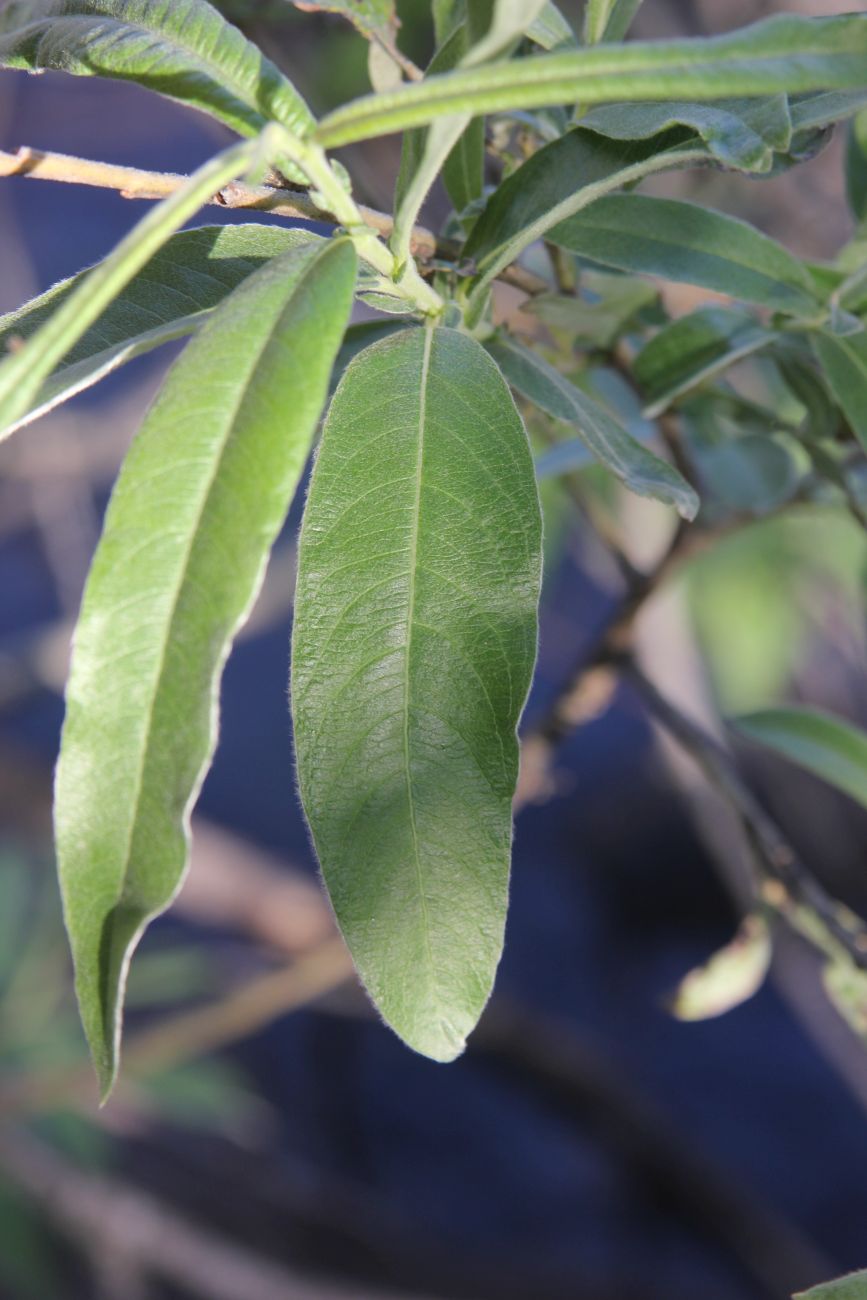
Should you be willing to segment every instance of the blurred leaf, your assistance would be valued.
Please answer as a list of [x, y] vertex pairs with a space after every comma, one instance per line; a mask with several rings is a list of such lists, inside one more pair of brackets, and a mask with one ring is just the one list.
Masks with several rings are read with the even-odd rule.
[[733, 719], [732, 724], [740, 733], [809, 771], [867, 808], [867, 733], [840, 719], [814, 709], [782, 708], [757, 712]]
[[863, 110], [852, 120], [847, 138], [846, 165], [847, 193], [851, 209], [858, 222], [867, 222], [867, 110]]
[[591, 260], [623, 270], [693, 284], [784, 312], [814, 316], [819, 309], [807, 271], [787, 250], [743, 221], [687, 202], [630, 194], [600, 197], [592, 205], [558, 225], [547, 234], [550, 241]]
[[840, 1014], [858, 1036], [867, 1039], [867, 973], [841, 954], [839, 958], [826, 964], [822, 972], [825, 990], [830, 1000]]
[[62, 1276], [58, 1261], [54, 1258], [53, 1243], [39, 1208], [19, 1192], [16, 1186], [0, 1175], [0, 1278], [17, 1300], [45, 1300], [45, 1297], [59, 1295]]
[[780, 94], [763, 98], [722, 100], [709, 104], [697, 104], [680, 101], [663, 102], [658, 104], [626, 103], [602, 105], [592, 108], [581, 116], [580, 126], [606, 136], [622, 140], [646, 139], [678, 127], [687, 127], [705, 143], [711, 156], [727, 167], [760, 174], [770, 172], [776, 151], [786, 152], [791, 143], [792, 131], [786, 95]]
[[577, 44], [577, 39], [569, 23], [555, 4], [548, 0], [537, 17], [527, 29], [528, 38], [547, 51], [566, 45], [573, 46]]
[[517, 771], [516, 725], [529, 687], [536, 650], [536, 608], [541, 570], [541, 520], [528, 439], [507, 387], [492, 361], [472, 337], [453, 328], [406, 329], [366, 350], [348, 367], [328, 414], [302, 524], [292, 652], [292, 702], [300, 792], [336, 914], [362, 978], [382, 1015], [412, 1048], [438, 1061], [458, 1056], [488, 997], [502, 947], [511, 839], [511, 803]]
[[296, 8], [309, 12], [328, 12], [346, 18], [362, 36], [369, 40], [380, 37], [390, 42], [397, 28], [398, 23], [394, 0], [292, 0]]
[[867, 88], [862, 90], [846, 91], [827, 91], [789, 97], [789, 110], [794, 132], [806, 132], [812, 129], [826, 127], [855, 115], [862, 107], [867, 106]]
[[83, 0], [16, 0], [0, 13], [0, 65], [31, 70], [54, 69], [79, 75], [94, 75], [131, 81], [216, 117], [243, 136], [256, 136], [270, 120], [306, 135], [315, 124], [310, 111], [287, 78], [206, 0]]
[[852, 336], [841, 336], [825, 330], [813, 334], [812, 339], [814, 349], [831, 390], [853, 431], [863, 446], [867, 449], [867, 332]]
[[867, 1300], [867, 1269], [820, 1285], [795, 1295], [793, 1300]]
[[726, 439], [700, 449], [692, 448], [703, 481], [714, 495], [727, 506], [737, 511], [760, 512], [773, 509], [792, 496], [797, 489], [804, 470], [794, 453], [796, 445], [782, 434], [748, 435]]
[[630, 490], [674, 506], [683, 517], [691, 520], [697, 512], [699, 504], [696, 494], [675, 468], [638, 443], [616, 419], [575, 386], [536, 353], [522, 347], [513, 340], [503, 337], [486, 345], [509, 383], [523, 395], [549, 414], [574, 426], [597, 460], [612, 472]]
[[322, 120], [316, 135], [327, 148], [427, 124], [440, 116], [462, 112], [471, 115], [576, 102], [591, 103], [680, 98], [705, 100], [815, 90], [864, 88], [866, 78], [867, 15], [852, 15], [820, 19], [781, 15], [720, 37], [621, 45], [607, 44], [457, 70], [401, 88], [385, 96], [366, 96], [339, 107]]
[[584, 40], [587, 45], [593, 45], [605, 41], [621, 41], [625, 35], [643, 0], [586, 0], [584, 20]]
[[748, 1000], [761, 988], [769, 969], [772, 955], [771, 940], [765, 920], [757, 913], [745, 917], [731, 942], [714, 954], [706, 964], [691, 971], [681, 982], [672, 1000], [671, 1011], [676, 1018], [685, 1021], [697, 1021], [721, 1015]]
[[[304, 230], [247, 223], [236, 226], [205, 226], [174, 234], [126, 285], [92, 326], [79, 338], [41, 388], [32, 407], [9, 428], [10, 433], [87, 388], [124, 363], [166, 343], [193, 333], [228, 292], [271, 257], [320, 238]], [[29, 338], [90, 273], [91, 267], [61, 282], [17, 310], [0, 318], [0, 354], [15, 340]]]
[[75, 958], [78, 1001], [104, 1097], [111, 1088], [117, 1067], [123, 988], [132, 950], [147, 923], [171, 902], [186, 868], [188, 815], [215, 745], [219, 678], [234, 635], [247, 614], [306, 461], [352, 300], [356, 255], [347, 240], [287, 252], [258, 270], [227, 297], [173, 367], [121, 470], [89, 577], [76, 633], [56, 787], [55, 830], [66, 921]]
[[665, 411], [677, 397], [723, 372], [737, 362], [771, 344], [777, 336], [758, 322], [753, 314], [742, 310], [707, 306], [675, 320], [658, 332], [635, 357], [634, 374], [645, 391], [647, 400], [646, 413], [649, 418], [654, 418]]
[[638, 313], [658, 299], [657, 290], [645, 281], [587, 271], [582, 277], [582, 291], [591, 290], [596, 300], [590, 302], [586, 296], [545, 293], [533, 296], [522, 307], [527, 313], [536, 316], [552, 329], [566, 331], [572, 343], [582, 342], [602, 350], [610, 348], [628, 327]]

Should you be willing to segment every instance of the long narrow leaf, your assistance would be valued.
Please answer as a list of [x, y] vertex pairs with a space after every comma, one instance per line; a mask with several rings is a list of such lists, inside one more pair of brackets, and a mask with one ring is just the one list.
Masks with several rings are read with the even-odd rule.
[[[318, 239], [307, 231], [248, 223], [237, 226], [207, 226], [177, 233], [154, 255], [74, 346], [44, 384], [31, 408], [7, 431], [11, 433], [90, 386], [131, 359], [194, 332], [223, 298], [239, 283], [271, 257]], [[0, 318], [0, 354], [31, 336], [91, 271], [87, 270], [59, 283], [18, 310]]]
[[578, 102], [586, 104], [630, 100], [707, 99], [831, 89], [859, 89], [867, 86], [867, 14], [823, 19], [778, 16], [725, 36], [688, 40], [603, 45], [452, 72], [383, 95], [363, 97], [335, 110], [322, 121], [317, 132], [320, 142], [330, 147], [423, 125], [441, 115], [462, 112], [477, 115], [491, 112]]
[[55, 816], [57, 850], [66, 921], [75, 960], [79, 1005], [104, 1097], [111, 1087], [117, 1067], [123, 990], [131, 953], [149, 920], [170, 904], [186, 868], [189, 815], [215, 745], [219, 678], [227, 653], [259, 587], [265, 563], [302, 473], [352, 299], [356, 257], [348, 241], [284, 253], [251, 276], [224, 301], [173, 367], [120, 473], [88, 582], [76, 635], [56, 789]]
[[518, 758], [515, 728], [528, 689], [536, 650], [536, 609], [541, 567], [541, 520], [529, 446], [520, 418], [498, 370], [475, 339], [452, 329], [407, 330], [370, 347], [350, 363], [326, 421], [302, 527], [292, 659], [292, 698], [300, 790], [331, 899], [360, 974], [383, 1016], [411, 1047], [439, 1061], [458, 1056], [488, 997], [502, 946], [510, 852], [511, 808]]
[[829, 386], [837, 402], [850, 423], [852, 430], [867, 450], [867, 332], [846, 336], [837, 335], [826, 330], [813, 335], [813, 346]]
[[105, 260], [91, 270], [23, 346], [0, 363], [0, 439], [6, 436], [22, 415], [34, 407], [44, 382], [109, 305], [173, 233], [188, 219], [223, 185], [250, 165], [260, 151], [259, 141], [252, 141], [231, 147], [198, 169], [181, 188], [153, 208], [114, 249]]

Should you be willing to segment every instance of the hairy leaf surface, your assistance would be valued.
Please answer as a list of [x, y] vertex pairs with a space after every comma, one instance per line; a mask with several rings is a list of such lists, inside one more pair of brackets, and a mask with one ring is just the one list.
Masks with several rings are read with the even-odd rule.
[[529, 686], [536, 650], [536, 608], [541, 570], [540, 513], [529, 446], [519, 415], [496, 366], [474, 339], [453, 329], [431, 327], [402, 332], [370, 347], [352, 362], [341, 381], [326, 422], [302, 527], [292, 659], [292, 696], [300, 791], [336, 914], [363, 980], [385, 1019], [411, 1047], [437, 1060], [450, 1060], [459, 1054], [488, 997], [502, 947], [511, 841], [511, 801], [517, 773], [516, 726]]
[[758, 712], [736, 718], [733, 723], [740, 733], [772, 750], [815, 775], [867, 807], [867, 733], [840, 719], [818, 710], [798, 708], [781, 708]]
[[[75, 394], [86, 389], [129, 360], [195, 331], [233, 288], [271, 257], [314, 241], [319, 237], [305, 231], [249, 223], [237, 226], [206, 226], [177, 233], [157, 252], [64, 357], [62, 363], [45, 382], [32, 407], [7, 432], [22, 427]], [[57, 284], [16, 311], [0, 318], [0, 355], [7, 350], [11, 341], [28, 339], [93, 269], [89, 268]]]
[[188, 818], [215, 745], [219, 678], [230, 644], [249, 609], [304, 465], [353, 296], [356, 257], [348, 241], [287, 252], [253, 274], [223, 302], [173, 367], [124, 464], [114, 491], [87, 586], [75, 640], [56, 790], [55, 819], [59, 869], [81, 1013], [104, 1096], [117, 1069], [123, 988], [130, 955], [148, 921], [167, 907], [181, 883], [187, 859]]
[[489, 343], [488, 349], [513, 387], [547, 413], [576, 427], [583, 441], [598, 461], [606, 466], [630, 490], [674, 506], [686, 519], [693, 519], [700, 504], [694, 491], [677, 470], [636, 441], [619, 422], [590, 397], [575, 386], [539, 355], [506, 338]]
[[622, 270], [650, 274], [665, 279], [698, 285], [730, 296], [789, 313], [813, 315], [819, 310], [810, 277], [801, 263], [783, 247], [743, 221], [685, 202], [633, 194], [607, 195], [550, 231], [547, 238], [574, 253]]
[[315, 123], [305, 103], [284, 75], [206, 0], [18, 0], [0, 13], [0, 65], [34, 71], [45, 69], [128, 80], [217, 117], [242, 135], [257, 135], [268, 121], [276, 121], [300, 134], [308, 133]]
[[322, 120], [317, 132], [321, 143], [329, 147], [423, 125], [446, 113], [476, 114], [578, 102], [585, 104], [637, 100], [717, 100], [722, 98], [837, 89], [862, 89], [867, 83], [867, 14], [821, 19], [786, 16], [772, 18], [724, 36], [686, 40], [601, 45], [451, 72], [379, 96], [366, 96], [338, 108]]

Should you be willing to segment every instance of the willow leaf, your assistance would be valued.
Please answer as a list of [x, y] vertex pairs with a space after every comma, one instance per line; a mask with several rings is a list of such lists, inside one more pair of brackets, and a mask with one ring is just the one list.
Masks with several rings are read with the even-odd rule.
[[315, 123], [306, 104], [284, 75], [206, 0], [17, 0], [0, 13], [0, 66], [36, 71], [50, 70], [128, 80], [216, 117], [244, 136], [256, 135], [272, 120], [301, 135], [309, 132]]
[[292, 698], [300, 793], [335, 911], [362, 978], [384, 1018], [411, 1047], [439, 1061], [458, 1056], [489, 995], [502, 945], [510, 854], [511, 803], [517, 772], [516, 725], [528, 690], [536, 649], [536, 613], [541, 567], [541, 520], [528, 440], [508, 390], [493, 362], [472, 337], [448, 328], [406, 330], [370, 347], [349, 364], [326, 421], [302, 527], [292, 657]]
[[636, 441], [616, 419], [536, 353], [522, 347], [513, 340], [504, 338], [488, 344], [488, 350], [500, 367], [506, 379], [520, 393], [553, 417], [574, 425], [594, 457], [614, 474], [629, 490], [674, 506], [687, 520], [695, 517], [699, 504], [696, 493], [677, 470]]
[[600, 45], [449, 72], [382, 95], [362, 97], [335, 110], [322, 121], [316, 133], [321, 143], [330, 147], [424, 125], [445, 114], [464, 113], [472, 115], [561, 104], [680, 99], [715, 100], [732, 97], [840, 89], [863, 89], [867, 84], [867, 14], [818, 19], [787, 15], [768, 19], [723, 36], [682, 40]]
[[[7, 432], [24, 426], [76, 394], [82, 392], [131, 359], [194, 332], [211, 313], [212, 309], [240, 282], [271, 257], [318, 239], [307, 231], [247, 223], [239, 226], [205, 226], [175, 234], [150, 260], [71, 349], [37, 394], [34, 405]], [[0, 318], [0, 354], [13, 342], [29, 338], [90, 272], [90, 268], [59, 283], [19, 309]]]
[[733, 719], [736, 729], [750, 739], [761, 744], [815, 775], [867, 808], [867, 733], [845, 721], [815, 709], [781, 708], [758, 712]]
[[813, 347], [831, 391], [850, 424], [853, 432], [867, 450], [867, 332], [846, 336], [837, 335], [827, 329], [813, 335]]
[[76, 634], [56, 788], [55, 828], [65, 918], [74, 955], [79, 1006], [104, 1097], [110, 1090], [117, 1069], [123, 989], [130, 956], [147, 923], [170, 904], [186, 866], [189, 815], [215, 745], [219, 678], [234, 635], [246, 617], [304, 465], [350, 307], [356, 273], [352, 245], [340, 241], [287, 252], [256, 272], [228, 296], [174, 365], [122, 468], [89, 578]]

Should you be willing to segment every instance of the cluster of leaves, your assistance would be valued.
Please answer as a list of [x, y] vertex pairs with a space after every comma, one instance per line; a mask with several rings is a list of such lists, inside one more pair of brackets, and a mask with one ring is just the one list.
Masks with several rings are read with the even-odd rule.
[[[9, 434], [138, 354], [189, 334], [117, 478], [77, 627], [56, 793], [56, 847], [81, 1012], [104, 1095], [115, 1079], [126, 968], [143, 928], [172, 901], [186, 866], [189, 815], [216, 742], [219, 677], [302, 475], [331, 390], [301, 533], [291, 681], [300, 792], [336, 914], [366, 987], [385, 1018], [412, 1047], [440, 1061], [458, 1055], [489, 994], [503, 941], [518, 747], [515, 733], [533, 671], [541, 561], [538, 479], [599, 463], [625, 488], [664, 503], [703, 525], [757, 517], [793, 500], [843, 499], [861, 519], [867, 411], [867, 16], [779, 17], [720, 38], [622, 44], [640, 0], [589, 0], [580, 37], [551, 2], [433, 0], [436, 51], [424, 76], [399, 51], [393, 5], [372, 0], [302, 7], [344, 12], [377, 51], [370, 64], [375, 93], [343, 105], [317, 123], [292, 84], [205, 0], [16, 0], [0, 12], [0, 64], [130, 80], [216, 117], [243, 137], [152, 210], [102, 263], [59, 285], [0, 322], [8, 355], [0, 364], [0, 427]], [[804, 263], [749, 224], [689, 203], [634, 192], [646, 176], [695, 166], [773, 177], [822, 149], [835, 123], [850, 120], [849, 191], [861, 232], [830, 266]], [[335, 234], [261, 226], [179, 228], [228, 181], [272, 168], [307, 187]], [[370, 225], [326, 149], [399, 131], [405, 135], [388, 241]], [[802, 716], [795, 742], [813, 766], [864, 791], [865, 753], [846, 767], [848, 733]], [[530, 305], [540, 327], [531, 343], [496, 322], [492, 289], [499, 278], [538, 282]], [[454, 208], [430, 264], [414, 259], [414, 224], [430, 187], [440, 176]], [[688, 283], [723, 298], [672, 320], [658, 294], [658, 280]], [[766, 403], [745, 394], [728, 373], [750, 359], [783, 398]], [[514, 395], [556, 444], [535, 462]], [[752, 733], [794, 752], [784, 719], [752, 720]], [[658, 433], [676, 415], [681, 469], [666, 456]], [[355, 297], [380, 312], [375, 321], [349, 324]]]

